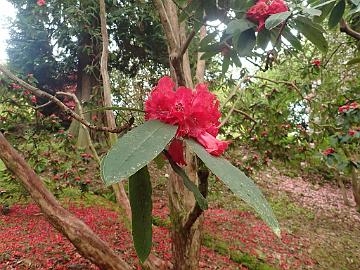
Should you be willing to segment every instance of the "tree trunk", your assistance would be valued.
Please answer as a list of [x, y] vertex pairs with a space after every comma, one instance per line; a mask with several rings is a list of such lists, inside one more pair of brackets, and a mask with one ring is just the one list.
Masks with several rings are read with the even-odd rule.
[[0, 132], [0, 157], [6, 166], [21, 182], [32, 198], [38, 205], [48, 221], [60, 232], [71, 241], [81, 255], [88, 259], [101, 269], [112, 270], [127, 270], [131, 267], [125, 263], [122, 259], [115, 254], [113, 250], [92, 231], [86, 224], [62, 207], [55, 198], [46, 188], [41, 180], [20, 155], [6, 140], [4, 136]]
[[[172, 249], [174, 268], [176, 270], [195, 270], [199, 268], [199, 264], [201, 243], [201, 230], [203, 222], [202, 216], [198, 218], [190, 228], [185, 228], [186, 219], [189, 213], [195, 206], [195, 200], [193, 194], [184, 186], [182, 178], [173, 172], [171, 172], [168, 186], [169, 194], [169, 200], [170, 216], [172, 224], [171, 234], [172, 242]], [[198, 184], [198, 180], [196, 174], [197, 166], [195, 156], [191, 153], [187, 152], [187, 163], [186, 172], [191, 180]]]
[[360, 183], [357, 170], [356, 168], [352, 168], [352, 173], [351, 171], [353, 193], [356, 204], [356, 208], [359, 213], [360, 213]]
[[[181, 178], [173, 172], [171, 172], [168, 186], [169, 196], [170, 217], [172, 222], [172, 228], [171, 232], [172, 238], [172, 250], [174, 261], [174, 270], [195, 270], [199, 268], [200, 251], [201, 243], [201, 229], [203, 221], [202, 212], [198, 210], [198, 214], [188, 227], [189, 217], [194, 210], [198, 209], [193, 194], [186, 189]], [[185, 23], [179, 24], [177, 8], [173, 1], [169, 0], [154, 0], [154, 4], [159, 12], [160, 18], [168, 41], [170, 61], [171, 64], [170, 69], [174, 71], [172, 75], [176, 74], [174, 80], [177, 82], [178, 86], [183, 85], [193, 89], [193, 84], [188, 51], [180, 51], [188, 39], [188, 35]], [[188, 149], [186, 155], [187, 163], [186, 172], [191, 180], [198, 185], [196, 157]], [[199, 64], [197, 80], [203, 82], [204, 62]]]

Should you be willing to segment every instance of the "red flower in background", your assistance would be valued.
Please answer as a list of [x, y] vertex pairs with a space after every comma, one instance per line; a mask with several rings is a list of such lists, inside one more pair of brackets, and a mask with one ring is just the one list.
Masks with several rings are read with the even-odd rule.
[[351, 109], [353, 109], [354, 110], [359, 108], [359, 104], [356, 102], [352, 102], [352, 103], [339, 107], [338, 111], [340, 112], [338, 113], [343, 113]]
[[359, 104], [357, 102], [353, 102], [348, 106], [352, 109], [354, 109], [354, 110], [359, 108]]
[[322, 153], [326, 156], [332, 155], [331, 154], [335, 153], [335, 150], [333, 148], [329, 148]]
[[321, 60], [317, 59], [314, 59], [311, 63], [313, 65], [318, 68], [320, 68], [321, 64]]
[[[184, 87], [180, 87], [175, 90], [175, 84], [170, 77], [164, 77], [159, 80], [158, 85], [154, 88], [145, 104], [146, 120], [159, 120], [165, 123], [173, 125], [178, 125], [177, 138], [182, 137], [189, 137], [193, 138], [203, 145], [208, 152], [213, 155], [218, 156], [222, 154], [228, 146], [229, 142], [220, 141], [216, 139], [218, 133], [219, 119], [221, 115], [219, 111], [219, 102], [214, 94], [209, 92], [206, 84], [198, 84], [194, 90]], [[170, 154], [178, 164], [185, 164], [182, 151], [183, 151], [182, 143], [177, 140], [173, 140], [169, 149]]]
[[355, 130], [349, 130], [348, 133], [349, 136], [353, 136], [357, 134], [357, 131]]
[[38, 6], [42, 6], [46, 4], [46, 1], [44, 0], [37, 0], [37, 4]]
[[286, 4], [283, 0], [259, 0], [256, 4], [249, 9], [246, 14], [247, 18], [251, 21], [258, 23], [258, 27], [256, 31], [261, 31], [265, 26], [265, 22], [267, 18], [271, 15], [279, 13], [288, 11], [288, 8]]

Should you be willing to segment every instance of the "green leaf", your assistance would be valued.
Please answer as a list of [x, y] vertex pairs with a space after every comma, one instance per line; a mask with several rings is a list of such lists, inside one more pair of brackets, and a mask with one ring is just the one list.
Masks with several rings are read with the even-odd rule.
[[0, 161], [0, 172], [5, 170], [6, 169], [5, 165], [1, 159]]
[[108, 185], [121, 181], [121, 180], [129, 177], [143, 167], [157, 156], [175, 136], [177, 128], [177, 126], [168, 125], [158, 121], [148, 121], [140, 126], [132, 130], [120, 138], [118, 140], [102, 161], [101, 174], [104, 182]]
[[360, 12], [360, 4], [358, 4], [358, 5], [351, 9], [349, 13], [348, 12], [348, 16], [352, 15], [356, 13]]
[[214, 56], [220, 52], [217, 51], [210, 51], [206, 52], [202, 54], [200, 59], [202, 60], [206, 60], [210, 59]]
[[198, 188], [189, 178], [184, 170], [174, 162], [169, 154], [165, 151], [165, 154], [168, 158], [170, 164], [172, 168], [183, 180], [183, 182], [186, 188], [187, 188], [192, 192], [193, 192], [195, 198], [199, 206], [202, 210], [206, 210], [208, 208], [208, 204], [206, 199], [201, 193]]
[[294, 47], [296, 50], [301, 51], [302, 51], [302, 45], [298, 38], [292, 34], [290, 28], [286, 27], [285, 27], [282, 34], [285, 39], [289, 41], [293, 48]]
[[290, 11], [285, 11], [287, 12], [283, 12], [271, 15], [267, 20], [266, 18], [265, 25], [266, 29], [268, 29], [270, 30], [274, 28], [280, 24], [285, 21], [290, 17], [291, 13]]
[[255, 47], [256, 43], [256, 37], [254, 29], [249, 29], [243, 32], [236, 32], [233, 37], [233, 41], [234, 47], [238, 52], [239, 57], [243, 56], [247, 56], [251, 54], [254, 47]]
[[217, 35], [218, 34], [215, 30], [215, 32], [211, 33], [206, 36], [200, 41], [199, 46], [199, 47], [202, 52], [202, 48], [207, 47], [209, 43], [213, 41]]
[[322, 12], [321, 10], [313, 8], [303, 8], [303, 11], [311, 16], [321, 16]]
[[201, 8], [201, 1], [199, 0], [193, 0], [183, 9], [179, 16], [179, 22], [181, 22], [183, 21], [190, 16], [193, 11], [198, 9]]
[[228, 34], [233, 34], [236, 32], [242, 32], [254, 27], [255, 27], [255, 24], [254, 24], [248, 20], [244, 19], [235, 19], [231, 21], [230, 21], [225, 32]]
[[274, 231], [276, 235], [280, 236], [280, 228], [278, 222], [275, 217], [270, 206], [261, 192], [251, 179], [225, 159], [212, 156], [199, 144], [192, 140], [186, 140], [187, 144], [193, 149], [196, 154], [215, 175], [222, 181], [238, 196], [255, 209], [260, 216], [268, 225]]
[[222, 72], [223, 76], [228, 70], [230, 65], [231, 60], [230, 62], [230, 57], [231, 56], [227, 55], [225, 57], [224, 55], [222, 66]]
[[322, 11], [322, 14], [313, 20], [319, 23], [323, 21], [329, 14], [333, 8], [335, 6], [336, 2], [335, 0], [331, 1], [327, 1], [323, 3], [324, 4], [316, 8]]
[[152, 197], [151, 199], [152, 190], [149, 172], [148, 171], [147, 166], [145, 166], [129, 178], [129, 198], [131, 207], [132, 217], [132, 235], [135, 248], [137, 255], [141, 262], [143, 262], [146, 260], [150, 253], [152, 245]]
[[236, 52], [237, 51], [232, 50], [230, 53], [231, 60], [232, 60], [234, 64], [238, 67], [241, 67], [242, 65], [242, 64]]
[[313, 7], [313, 8], [318, 9], [325, 6], [330, 4], [336, 2], [336, 0], [328, 0], [330, 1], [326, 1], [314, 6]]
[[271, 41], [271, 32], [269, 30], [265, 29], [264, 29], [259, 32], [258, 31], [257, 39], [257, 43], [258, 47], [262, 48], [264, 50], [266, 49]]
[[339, 23], [343, 16], [345, 11], [346, 4], [345, 0], [340, 0], [335, 6], [332, 11], [329, 18], [328, 25], [330, 29], [336, 27]]
[[312, 23], [311, 21], [307, 20], [302, 17], [298, 17], [295, 21], [296, 21], [296, 28], [311, 42], [317, 47], [320, 51], [325, 52], [328, 50], [328, 44], [321, 30], [321, 27], [316, 27], [316, 24]]
[[360, 63], [360, 58], [355, 58], [351, 60], [346, 63], [346, 65], [352, 65]]
[[161, 153], [156, 157], [155, 157], [154, 161], [156, 165], [159, 170], [163, 169], [165, 165], [165, 161], [164, 157], [162, 153]]

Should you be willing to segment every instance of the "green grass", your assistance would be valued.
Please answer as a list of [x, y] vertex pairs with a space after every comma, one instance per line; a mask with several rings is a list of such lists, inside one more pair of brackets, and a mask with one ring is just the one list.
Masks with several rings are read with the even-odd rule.
[[278, 269], [267, 264], [254, 256], [247, 254], [237, 250], [230, 250], [228, 243], [212, 236], [208, 234], [204, 234], [202, 241], [203, 245], [213, 250], [222, 255], [227, 256], [233, 261], [242, 265], [246, 267], [250, 270], [276, 270]]

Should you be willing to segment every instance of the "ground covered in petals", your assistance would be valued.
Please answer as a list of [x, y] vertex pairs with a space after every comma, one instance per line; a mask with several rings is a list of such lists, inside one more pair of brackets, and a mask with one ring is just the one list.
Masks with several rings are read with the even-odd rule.
[[[238, 269], [242, 270], [251, 269], [269, 270], [282, 269], [344, 269], [353, 270], [360, 269], [359, 247], [360, 227], [358, 223], [359, 214], [351, 207], [346, 208], [341, 202], [341, 198], [337, 189], [328, 185], [317, 187], [300, 178], [293, 178], [282, 175], [276, 170], [269, 170], [258, 174], [255, 178], [265, 192], [281, 224], [282, 230], [282, 239], [277, 238], [263, 222], [243, 203], [231, 195], [222, 184], [213, 179], [210, 188], [210, 208], [205, 214], [203, 241], [200, 265], [201, 269]], [[69, 241], [51, 227], [35, 204], [12, 205], [9, 213], [0, 216], [0, 269], [96, 269], [98, 268], [79, 255]], [[66, 202], [67, 208], [87, 224], [135, 269], [140, 269], [131, 241], [131, 236], [121, 215], [111, 203], [94, 204], [74, 202]], [[160, 182], [154, 189], [154, 220], [153, 249], [158, 256], [166, 260], [171, 260], [171, 244], [169, 228], [169, 213], [164, 187]], [[87, 196], [83, 200], [95, 195]]]

